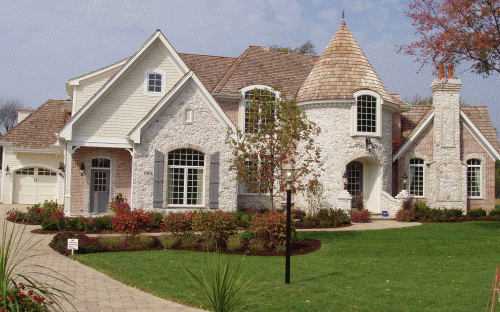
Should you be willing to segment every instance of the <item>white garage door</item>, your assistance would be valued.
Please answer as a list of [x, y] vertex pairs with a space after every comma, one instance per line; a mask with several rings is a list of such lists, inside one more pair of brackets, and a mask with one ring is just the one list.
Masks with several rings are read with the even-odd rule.
[[13, 203], [26, 204], [32, 204], [44, 202], [46, 200], [57, 200], [57, 176], [56, 172], [46, 169], [34, 167], [29, 167], [15, 171], [14, 176], [13, 199]]

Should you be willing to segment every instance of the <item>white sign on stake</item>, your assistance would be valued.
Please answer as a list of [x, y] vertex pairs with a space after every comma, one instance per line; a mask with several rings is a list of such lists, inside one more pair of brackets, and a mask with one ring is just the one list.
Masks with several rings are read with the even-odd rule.
[[72, 255], [74, 254], [74, 250], [78, 250], [78, 239], [68, 239], [67, 242], [67, 249], [70, 250], [71, 250]]

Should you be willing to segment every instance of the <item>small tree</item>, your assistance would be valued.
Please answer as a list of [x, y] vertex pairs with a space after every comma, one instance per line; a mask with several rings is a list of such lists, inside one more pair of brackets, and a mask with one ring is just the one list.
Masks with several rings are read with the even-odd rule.
[[22, 100], [18, 99], [13, 99], [4, 97], [0, 97], [0, 127], [4, 128], [0, 129], [0, 133], [4, 133], [8, 131], [16, 124], [18, 115], [18, 109], [21, 109], [23, 106]]
[[[239, 130], [235, 133], [228, 131], [226, 142], [229, 146], [234, 156], [230, 169], [237, 173], [237, 179], [246, 185], [252, 193], [269, 193], [269, 209], [274, 210], [274, 198], [281, 190], [284, 185], [282, 167], [287, 163], [291, 162], [296, 165], [294, 191], [302, 190], [309, 183], [317, 179], [318, 174], [317, 170], [321, 165], [319, 160], [320, 154], [319, 148], [314, 145], [314, 137], [320, 134], [320, 128], [308, 120], [305, 113], [298, 107], [295, 101], [284, 100], [283, 93], [281, 99], [275, 98], [273, 93], [266, 90], [259, 90], [255, 89], [245, 115], [245, 131]], [[305, 176], [309, 176], [309, 181], [305, 181]]]

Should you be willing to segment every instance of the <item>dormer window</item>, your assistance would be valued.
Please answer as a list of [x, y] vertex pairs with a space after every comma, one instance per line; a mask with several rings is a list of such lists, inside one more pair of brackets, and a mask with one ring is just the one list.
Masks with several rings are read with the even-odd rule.
[[144, 81], [145, 86], [144, 90], [144, 94], [150, 96], [161, 96], [165, 95], [166, 91], [166, 74], [164, 70], [158, 69], [149, 69], [145, 72]]
[[357, 136], [378, 137], [381, 135], [382, 101], [379, 94], [370, 90], [363, 90], [355, 93], [354, 92], [355, 100], [352, 110], [352, 135]]
[[162, 92], [162, 75], [158, 74], [149, 74], [148, 81], [148, 92]]

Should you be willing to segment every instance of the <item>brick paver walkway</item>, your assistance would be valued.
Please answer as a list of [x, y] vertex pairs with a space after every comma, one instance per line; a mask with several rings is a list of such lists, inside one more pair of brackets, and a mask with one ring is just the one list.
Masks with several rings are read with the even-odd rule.
[[[70, 259], [52, 250], [48, 245], [53, 235], [34, 235], [33, 240], [33, 242], [43, 239], [29, 252], [36, 255], [41, 254], [41, 256], [30, 258], [27, 263], [37, 264], [48, 268], [60, 273], [75, 283], [75, 287], [71, 287], [59, 281], [50, 281], [51, 286], [62, 289], [75, 296], [72, 302], [77, 311], [98, 311], [102, 312], [121, 311], [203, 311], [165, 300], [121, 283], [91, 268]], [[11, 205], [0, 205], [0, 226], [4, 221], [6, 212], [14, 207], [20, 207]], [[26, 232], [23, 238], [27, 238], [33, 235], [28, 232], [40, 226], [26, 226]], [[45, 281], [43, 276], [38, 276], [38, 280]], [[12, 226], [12, 222], [7, 222], [10, 230]]]

